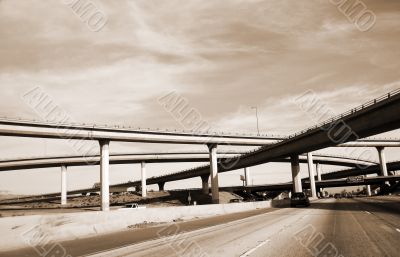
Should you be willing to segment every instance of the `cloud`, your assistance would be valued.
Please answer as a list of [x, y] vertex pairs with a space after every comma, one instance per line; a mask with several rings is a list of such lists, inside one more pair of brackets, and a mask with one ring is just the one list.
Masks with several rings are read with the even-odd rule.
[[[99, 32], [93, 32], [61, 1], [54, 1], [4, 0], [0, 2], [0, 83], [1, 91], [0, 116], [32, 118], [37, 116], [21, 101], [21, 95], [36, 86], [40, 86], [75, 120], [86, 123], [130, 125], [136, 127], [182, 129], [180, 125], [157, 103], [157, 98], [173, 90], [187, 98], [189, 102], [215, 130], [239, 132], [256, 132], [256, 119], [251, 106], [258, 106], [261, 132], [287, 134], [312, 125], [313, 121], [292, 102], [292, 98], [309, 90], [315, 91], [319, 97], [337, 113], [345, 111], [357, 104], [362, 103], [398, 87], [400, 66], [399, 35], [400, 21], [399, 17], [400, 3], [395, 1], [365, 1], [368, 7], [377, 14], [377, 23], [371, 31], [362, 33], [327, 0], [303, 2], [250, 0], [202, 1], [198, 0], [182, 1], [143, 0], [139, 1], [96, 1], [97, 6], [107, 15], [107, 25]], [[43, 146], [43, 141], [20, 141], [16, 139], [15, 147], [8, 139], [2, 155], [13, 156], [35, 153], [36, 144]], [[155, 149], [161, 146], [129, 145], [114, 143], [113, 151], [132, 149]], [[68, 152], [61, 142], [50, 148], [57, 153]], [[167, 146], [179, 148], [183, 146]]]

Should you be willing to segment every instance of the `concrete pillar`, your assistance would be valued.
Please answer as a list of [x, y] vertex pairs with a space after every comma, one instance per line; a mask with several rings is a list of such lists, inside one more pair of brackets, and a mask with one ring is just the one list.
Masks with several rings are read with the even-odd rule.
[[380, 165], [381, 173], [382, 176], [388, 176], [388, 173], [387, 168], [385, 155], [384, 151], [384, 147], [377, 147], [378, 152], [379, 156]]
[[[388, 176], [388, 174], [386, 160], [384, 149], [384, 147], [377, 147], [377, 151], [378, 150], [380, 164], [381, 176]], [[385, 184], [389, 184], [390, 183], [386, 181], [381, 185], [384, 186]], [[383, 187], [381, 187], [381, 190], [385, 188]]]
[[208, 174], [209, 175], [205, 175], [201, 176], [202, 184], [202, 193], [206, 195], [210, 194], [209, 193], [209, 183], [208, 183], [210, 175]]
[[251, 168], [247, 167], [245, 169], [244, 167], [245, 179], [245, 186], [250, 186], [252, 184], [251, 181], [250, 169]]
[[316, 165], [317, 178], [317, 182], [318, 180], [319, 182], [322, 181], [321, 172], [322, 174], [321, 166], [318, 162]]
[[165, 182], [160, 182], [158, 183], [159, 191], [164, 191]]
[[366, 190], [367, 196], [371, 196], [372, 194], [371, 193], [371, 189], [370, 185], [366, 185]]
[[109, 205], [110, 207], [109, 198], [109, 141], [107, 140], [103, 140], [99, 142], [100, 144], [100, 153], [101, 157], [100, 162], [100, 171], [101, 191], [101, 210], [104, 211], [109, 211]]
[[141, 162], [141, 183], [142, 197], [147, 197], [147, 193], [146, 176], [146, 171], [145, 162], [143, 162], [145, 161]]
[[[318, 163], [316, 163], [317, 180], [317, 181], [321, 182], [319, 181], [322, 181], [322, 165]], [[319, 186], [318, 190], [321, 196], [324, 196], [324, 189], [320, 187]]]
[[61, 205], [66, 205], [67, 203], [67, 167], [66, 165], [62, 165], [61, 168]]
[[307, 153], [308, 166], [309, 174], [310, 186], [312, 197], [313, 198], [317, 198], [317, 195], [315, 181], [315, 174], [314, 170], [313, 157], [311, 152]]
[[293, 156], [291, 156], [291, 166], [292, 172], [293, 188], [293, 192], [302, 192], [302, 187], [300, 173], [300, 169], [299, 156], [297, 155]]
[[211, 183], [212, 203], [217, 204], [219, 203], [219, 193], [218, 174], [217, 145], [213, 144], [209, 144], [208, 146], [209, 150], [210, 162], [210, 169]]

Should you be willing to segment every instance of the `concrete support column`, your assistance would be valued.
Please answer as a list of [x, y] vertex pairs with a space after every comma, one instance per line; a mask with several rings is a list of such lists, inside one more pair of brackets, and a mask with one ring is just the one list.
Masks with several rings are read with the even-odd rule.
[[250, 186], [252, 184], [251, 181], [250, 169], [251, 168], [248, 167], [244, 168], [245, 178], [245, 184], [246, 186]]
[[318, 162], [316, 165], [317, 178], [317, 182], [318, 180], [319, 182], [322, 181], [321, 172], [322, 174], [321, 166]]
[[217, 150], [217, 145], [213, 144], [209, 144], [208, 146], [209, 150], [210, 162], [210, 169], [211, 183], [212, 203], [217, 204], [219, 203], [219, 193], [218, 174], [218, 169]]
[[292, 172], [293, 188], [293, 192], [302, 192], [302, 187], [300, 173], [300, 169], [299, 156], [297, 155], [293, 156], [291, 156], [291, 166]]
[[66, 165], [62, 165], [61, 168], [61, 205], [66, 205], [67, 203], [67, 167]]
[[109, 205], [110, 207], [109, 198], [109, 141], [107, 140], [103, 140], [99, 142], [100, 144], [100, 153], [101, 157], [100, 162], [100, 172], [101, 192], [101, 210], [104, 211], [109, 211]]
[[208, 183], [210, 175], [208, 174], [209, 175], [205, 175], [201, 176], [202, 184], [202, 193], [206, 195], [210, 194], [209, 193], [209, 183]]
[[[378, 152], [379, 156], [380, 165], [381, 175], [384, 176], [388, 176], [388, 174], [386, 160], [384, 149], [384, 147], [377, 147]], [[382, 184], [381, 191], [383, 191], [385, 184], [389, 184], [390, 183], [386, 181]]]
[[159, 191], [164, 191], [165, 182], [160, 182], [158, 183]]
[[317, 198], [317, 195], [315, 181], [315, 174], [314, 169], [313, 158], [312, 153], [307, 153], [308, 166], [309, 174], [310, 186], [312, 197], [313, 198]]
[[385, 155], [384, 151], [384, 147], [377, 147], [378, 152], [379, 156], [380, 165], [381, 173], [382, 176], [388, 176], [388, 173], [387, 168]]
[[142, 197], [147, 197], [147, 193], [146, 176], [146, 169], [145, 165], [146, 166], [144, 161], [142, 162], [141, 163], [141, 183]]
[[[321, 165], [318, 163], [316, 163], [317, 180], [318, 182], [322, 181], [322, 165]], [[323, 188], [320, 188], [319, 186], [318, 190], [321, 196], [324, 196]]]
[[371, 193], [371, 189], [370, 185], [366, 185], [366, 192], [367, 196], [371, 196], [372, 194]]

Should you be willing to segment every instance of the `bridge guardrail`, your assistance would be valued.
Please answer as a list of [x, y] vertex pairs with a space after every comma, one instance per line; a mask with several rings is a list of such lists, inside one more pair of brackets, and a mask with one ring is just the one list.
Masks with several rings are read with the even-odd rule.
[[311, 127], [300, 131], [288, 136], [288, 138], [292, 138], [305, 133], [311, 130], [319, 128], [324, 126], [335, 121], [336, 121], [354, 114], [366, 108], [371, 106], [388, 99], [396, 95], [400, 94], [400, 89], [396, 89], [386, 94], [374, 99], [367, 102], [343, 113], [335, 116], [325, 121], [315, 125]]

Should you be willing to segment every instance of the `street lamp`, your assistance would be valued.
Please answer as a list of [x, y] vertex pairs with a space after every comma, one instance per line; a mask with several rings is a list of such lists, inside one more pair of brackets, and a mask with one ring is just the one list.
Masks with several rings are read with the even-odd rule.
[[257, 126], [257, 130], [258, 134], [256, 135], [260, 136], [259, 127], [258, 111], [258, 108], [255, 106], [256, 107], [251, 107], [251, 109], [255, 109], [256, 113]]

